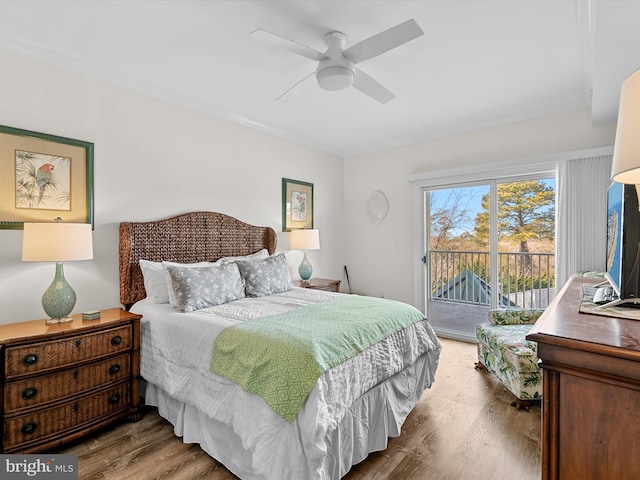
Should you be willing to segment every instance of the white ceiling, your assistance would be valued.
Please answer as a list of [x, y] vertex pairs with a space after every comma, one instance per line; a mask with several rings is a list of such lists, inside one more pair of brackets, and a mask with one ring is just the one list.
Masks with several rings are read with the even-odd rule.
[[[640, 65], [640, 1], [584, 0], [264, 1], [22, 1], [0, 1], [0, 47], [27, 55], [247, 125], [344, 156], [350, 156], [510, 122], [592, 105], [594, 124], [616, 121], [621, 82]], [[346, 33], [348, 46], [414, 17], [425, 33], [422, 37], [357, 66], [398, 96], [383, 106], [354, 89], [336, 92], [321, 91], [312, 76], [276, 102], [277, 97], [316, 68], [314, 61], [273, 48], [248, 35], [261, 27], [324, 52], [323, 34], [336, 30]]]

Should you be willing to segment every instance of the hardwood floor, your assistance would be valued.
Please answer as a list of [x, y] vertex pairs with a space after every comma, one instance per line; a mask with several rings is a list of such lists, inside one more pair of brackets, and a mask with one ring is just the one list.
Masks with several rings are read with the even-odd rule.
[[[410, 480], [507, 479], [532, 480], [540, 478], [541, 447], [540, 442], [540, 406], [535, 406], [528, 412], [510, 407], [513, 397], [492, 375], [474, 369], [475, 345], [442, 338], [443, 349], [434, 385], [425, 392], [403, 426], [400, 437], [390, 439], [388, 448], [382, 452], [373, 453], [344, 477], [349, 480], [378, 479]], [[84, 480], [140, 480], [163, 479], [190, 480], [232, 480], [237, 478], [195, 445], [187, 445], [174, 435], [172, 426], [158, 415], [155, 409], [147, 409], [143, 419], [136, 423], [126, 423], [106, 430], [56, 452], [79, 455], [79, 479]]]

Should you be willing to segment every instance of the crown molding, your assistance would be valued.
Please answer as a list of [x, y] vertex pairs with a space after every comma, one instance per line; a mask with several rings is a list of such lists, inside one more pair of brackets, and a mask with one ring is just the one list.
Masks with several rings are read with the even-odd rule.
[[613, 155], [614, 145], [605, 145], [590, 148], [523, 157], [505, 161], [483, 164], [480, 172], [477, 165], [472, 165], [456, 168], [440, 170], [433, 170], [407, 175], [406, 180], [420, 186], [424, 185], [454, 183], [462, 178], [466, 181], [472, 181], [490, 178], [502, 178], [515, 176], [526, 170], [526, 175], [548, 172], [555, 170], [557, 164], [564, 161]]
[[294, 143], [300, 144], [344, 158], [345, 150], [330, 145], [316, 139], [302, 136], [277, 128], [260, 121], [226, 109], [183, 92], [168, 88], [154, 82], [147, 81], [133, 75], [128, 72], [106, 67], [102, 65], [85, 61], [61, 51], [26, 42], [0, 33], [0, 48], [49, 64], [61, 69], [73, 72], [135, 91], [139, 93], [195, 110], [236, 124], [258, 130]]
[[34, 44], [0, 33], [0, 48], [49, 64], [61, 69], [71, 71], [138, 92], [142, 94], [172, 103], [274, 136], [346, 159], [370, 153], [385, 151], [432, 141], [485, 129], [551, 115], [590, 106], [591, 94], [590, 90], [582, 96], [554, 104], [501, 115], [490, 118], [429, 131], [419, 136], [402, 138], [361, 148], [341, 148], [316, 139], [280, 129], [253, 118], [223, 108], [217, 105], [199, 99], [185, 92], [180, 92], [140, 78], [126, 71], [121, 71], [96, 63], [89, 62], [52, 48]]
[[515, 112], [463, 124], [455, 125], [441, 129], [428, 132], [420, 136], [404, 138], [380, 144], [370, 148], [345, 150], [346, 158], [424, 143], [445, 138], [474, 132], [482, 130], [544, 117], [588, 107], [590, 103], [585, 96], [578, 96], [558, 103]]

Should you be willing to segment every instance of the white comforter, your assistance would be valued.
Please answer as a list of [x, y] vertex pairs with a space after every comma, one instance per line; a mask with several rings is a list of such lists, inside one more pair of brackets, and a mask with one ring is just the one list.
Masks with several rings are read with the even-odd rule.
[[[233, 383], [208, 371], [215, 338], [224, 328], [250, 319], [279, 313], [302, 306], [337, 298], [340, 294], [309, 289], [295, 288], [288, 292], [260, 298], [247, 298], [190, 313], [181, 313], [167, 304], [137, 303], [131, 310], [142, 315], [141, 356], [141, 375], [147, 381], [159, 387], [176, 400], [193, 406], [206, 415], [228, 426], [242, 441], [242, 447], [250, 453], [252, 469], [260, 473], [254, 478], [272, 478], [319, 479], [328, 478], [325, 466], [328, 450], [335, 447], [326, 444], [327, 433], [335, 430], [354, 401], [382, 381], [403, 370], [427, 352], [433, 352], [427, 370], [421, 377], [425, 388], [430, 386], [436, 369], [440, 346], [433, 330], [426, 321], [416, 323], [327, 372], [320, 378], [294, 422], [289, 424], [269, 408], [261, 398], [246, 392]], [[410, 377], [396, 383], [398, 388], [410, 390], [416, 386]], [[408, 412], [402, 412], [402, 420]]]

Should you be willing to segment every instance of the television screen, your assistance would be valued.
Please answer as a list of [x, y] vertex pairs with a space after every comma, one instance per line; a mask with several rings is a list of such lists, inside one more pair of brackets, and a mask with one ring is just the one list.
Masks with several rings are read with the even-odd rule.
[[623, 184], [615, 182], [608, 188], [607, 209], [607, 256], [606, 267], [608, 280], [612, 285], [615, 290], [617, 295], [620, 296], [622, 283], [622, 246], [623, 203]]
[[617, 305], [633, 307], [640, 307], [640, 270], [639, 266], [640, 258], [640, 214], [636, 186], [614, 182], [609, 188], [607, 196], [607, 240], [606, 277], [613, 288], [618, 299], [605, 305], [612, 306]]

